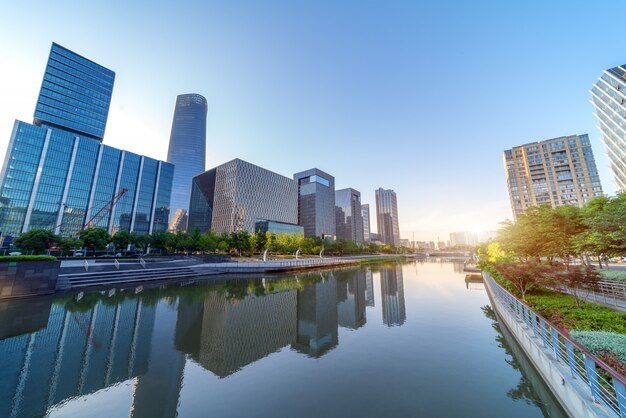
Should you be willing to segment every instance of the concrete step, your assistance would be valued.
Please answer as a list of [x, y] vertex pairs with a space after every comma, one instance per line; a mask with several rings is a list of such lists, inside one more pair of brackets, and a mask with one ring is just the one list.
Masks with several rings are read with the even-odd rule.
[[189, 268], [177, 268], [175, 269], [139, 270], [110, 272], [102, 273], [93, 273], [77, 274], [61, 279], [67, 281], [70, 288], [75, 288], [93, 286], [97, 286], [126, 283], [143, 282], [158, 280], [165, 280], [183, 278], [196, 277], [201, 276], [201, 274]]

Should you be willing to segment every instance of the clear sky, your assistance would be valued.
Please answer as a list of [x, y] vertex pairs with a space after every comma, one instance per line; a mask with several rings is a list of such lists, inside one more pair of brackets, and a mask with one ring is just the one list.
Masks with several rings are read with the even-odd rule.
[[587, 92], [604, 69], [626, 63], [623, 33], [624, 1], [319, 1], [96, 1], [0, 1], [0, 158], [4, 158], [14, 119], [31, 122], [50, 46], [54, 41], [117, 72], [105, 140], [106, 144], [165, 160], [175, 99], [181, 93], [200, 93], [208, 99], [207, 160], [209, 168], [237, 157], [290, 177], [295, 172], [317, 167], [335, 176], [337, 188], [352, 187], [362, 192], [362, 201], [375, 207], [374, 190], [379, 187], [394, 189], [398, 196], [401, 237], [422, 240], [448, 239], [449, 231], [495, 229], [500, 221], [511, 216], [501, 151], [512, 146], [565, 135], [589, 133], [605, 192], [616, 192]]

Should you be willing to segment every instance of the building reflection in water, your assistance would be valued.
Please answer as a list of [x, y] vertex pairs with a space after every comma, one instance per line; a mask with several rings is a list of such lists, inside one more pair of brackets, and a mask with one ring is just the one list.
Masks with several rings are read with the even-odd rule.
[[[176, 417], [186, 361], [191, 360], [223, 379], [250, 364], [286, 347], [317, 359], [338, 345], [338, 326], [355, 330], [366, 325], [366, 306], [374, 306], [374, 275], [380, 274], [383, 320], [388, 326], [403, 324], [406, 318], [402, 274], [399, 268], [381, 268], [373, 274], [369, 269], [349, 269], [305, 274], [297, 278], [233, 281], [221, 283], [205, 283], [182, 288], [149, 289], [138, 295], [89, 293], [78, 302], [73, 299], [61, 304], [41, 299], [41, 313], [20, 324], [13, 323], [1, 330], [7, 335], [23, 334], [0, 340], [0, 417], [42, 416], [52, 407], [74, 397], [89, 394], [117, 383], [134, 379], [130, 415], [134, 417]], [[18, 305], [2, 306], [0, 312], [16, 312]]]
[[154, 322], [154, 306], [145, 306], [139, 298], [107, 304], [99, 302], [85, 312], [71, 310], [71, 304], [52, 304], [47, 326], [37, 332], [0, 340], [0, 417], [27, 417], [44, 415], [47, 409], [69, 398], [94, 392], [102, 388], [146, 373], [150, 354], [150, 343]]
[[383, 323], [388, 326], [396, 326], [404, 324], [406, 317], [403, 276], [402, 271], [402, 265], [381, 269], [381, 295], [382, 301]]

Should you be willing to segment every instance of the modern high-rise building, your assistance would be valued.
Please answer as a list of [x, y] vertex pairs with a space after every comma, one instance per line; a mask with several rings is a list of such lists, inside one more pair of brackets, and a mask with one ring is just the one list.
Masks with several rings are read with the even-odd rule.
[[370, 209], [369, 204], [363, 204], [362, 203], [361, 208], [363, 223], [363, 234], [364, 242], [366, 243], [370, 242]]
[[316, 168], [297, 173], [292, 177], [298, 182], [298, 223], [304, 227], [305, 237], [318, 236], [323, 238], [328, 237], [332, 238], [336, 235], [335, 216], [335, 181], [334, 177]]
[[298, 185], [296, 181], [258, 166], [236, 158], [193, 178], [189, 210], [188, 228], [198, 228], [203, 232], [212, 229], [218, 233], [244, 231], [255, 233], [255, 223], [261, 220], [297, 224]]
[[384, 244], [391, 245], [396, 247], [400, 247], [400, 239], [398, 214], [397, 197], [395, 192], [390, 189], [379, 188], [375, 192], [377, 215], [377, 225], [379, 238]]
[[351, 188], [348, 188], [335, 191], [335, 211], [336, 233], [337, 238], [347, 239], [359, 243], [363, 243], [363, 225], [361, 205], [361, 195], [359, 191]]
[[34, 124], [38, 126], [44, 125], [50, 127], [57, 128], [74, 133], [82, 137], [89, 137], [102, 141], [105, 130], [115, 77], [114, 72], [79, 55], [53, 42], [51, 49], [34, 115]]
[[588, 134], [556, 138], [522, 145], [504, 151], [503, 156], [504, 164], [512, 210], [515, 218], [529, 207], [547, 204], [553, 207], [564, 205], [572, 205], [581, 206], [590, 199], [603, 194]]
[[175, 166], [172, 191], [169, 230], [174, 232], [187, 229], [187, 215], [191, 190], [192, 178], [206, 170], [206, 124], [208, 107], [206, 99], [198, 94], [184, 94], [177, 97], [171, 131], [167, 160]]
[[602, 140], [607, 149], [607, 153], [614, 176], [614, 181], [618, 189], [622, 192], [626, 191], [626, 87], [626, 65], [605, 70], [590, 92], [592, 97], [591, 101], [596, 110], [595, 115], [599, 122], [598, 127], [602, 134]]
[[0, 233], [4, 236], [14, 236], [34, 228], [48, 229], [65, 236], [74, 235], [87, 224], [105, 228], [110, 232], [125, 230], [138, 233], [149, 233], [167, 228], [173, 169], [173, 165], [101, 144], [110, 102], [114, 73], [58, 45], [53, 43], [35, 115], [35, 125], [15, 120], [0, 178]]

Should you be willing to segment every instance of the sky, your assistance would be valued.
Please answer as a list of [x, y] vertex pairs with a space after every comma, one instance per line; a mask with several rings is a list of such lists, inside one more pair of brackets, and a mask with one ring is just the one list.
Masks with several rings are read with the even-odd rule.
[[401, 237], [419, 240], [447, 240], [453, 231], [495, 230], [503, 219], [512, 218], [501, 152], [516, 145], [573, 134], [589, 133], [605, 193], [612, 194], [616, 191], [591, 105], [589, 90], [605, 69], [626, 63], [626, 51], [623, 46], [623, 19], [626, 3], [619, 1], [377, 1], [363, 0], [323, 1], [106, 1], [0, 1], [0, 157], [3, 161], [15, 119], [31, 122], [52, 41], [117, 72], [104, 143], [161, 160], [166, 158], [175, 99], [178, 94], [199, 93], [206, 97], [209, 105], [207, 128], [207, 169], [237, 157], [289, 177], [296, 172], [317, 167], [335, 176], [337, 189], [351, 187], [361, 192], [363, 202], [375, 207], [374, 190], [381, 187], [397, 192]]

